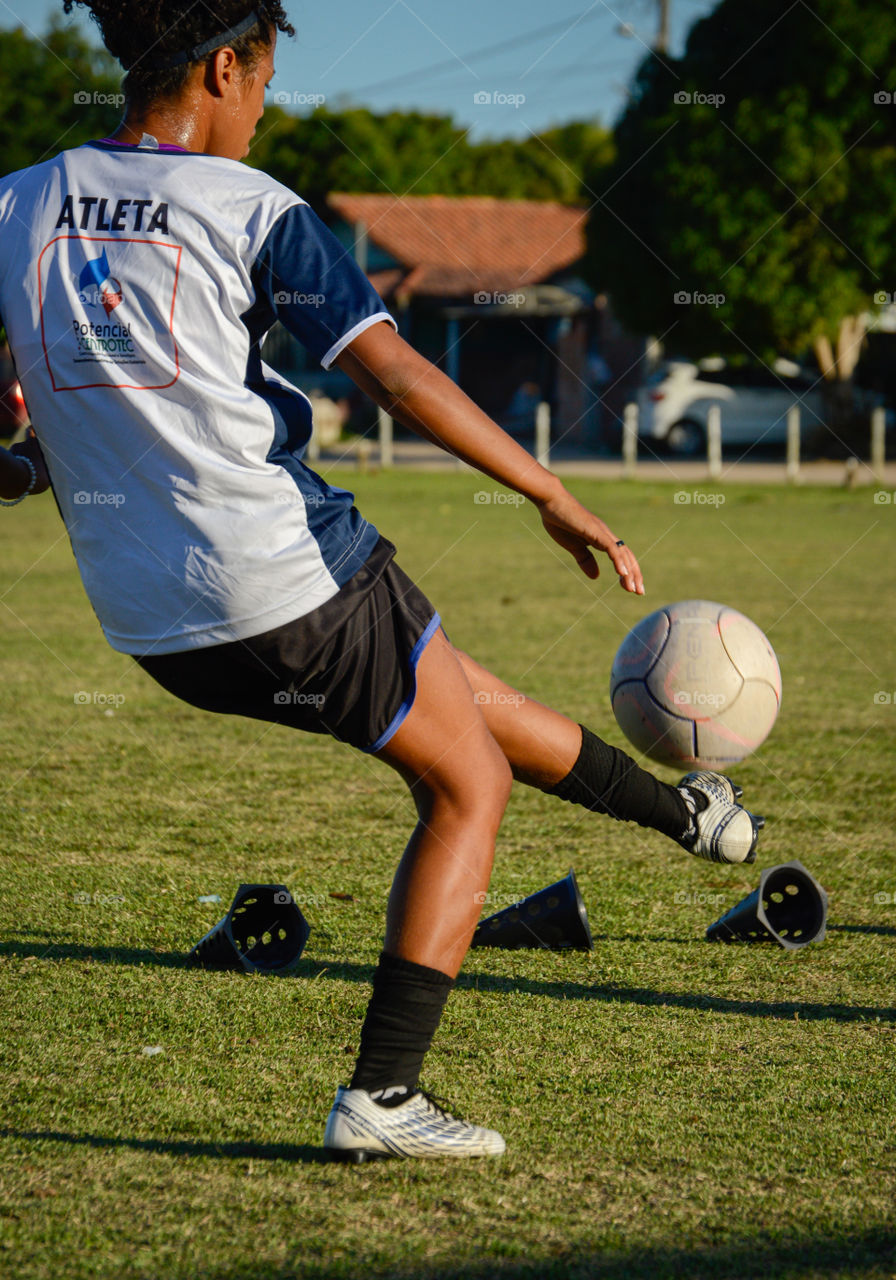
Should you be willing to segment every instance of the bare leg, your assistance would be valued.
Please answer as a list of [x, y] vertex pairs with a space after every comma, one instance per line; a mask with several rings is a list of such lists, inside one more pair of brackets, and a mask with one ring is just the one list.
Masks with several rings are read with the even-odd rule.
[[554, 786], [567, 776], [576, 763], [582, 744], [582, 730], [575, 721], [523, 694], [506, 684], [464, 652], [454, 649], [490, 732], [501, 748], [517, 780], [542, 789]]
[[[737, 863], [755, 859], [756, 836], [763, 822], [743, 810], [733, 814], [739, 794], [725, 778], [708, 790], [705, 785], [687, 787], [687, 794], [642, 768], [628, 754], [606, 743], [565, 716], [517, 692], [463, 652], [456, 651], [491, 734], [504, 753], [516, 779], [592, 810], [659, 831], [701, 857], [714, 861]], [[696, 815], [707, 813], [705, 821]]]
[[428, 644], [418, 665], [416, 702], [403, 724], [378, 756], [396, 769], [410, 785], [420, 817], [399, 865], [388, 902], [385, 948], [390, 954], [456, 977], [481, 911], [481, 902], [491, 874], [495, 839], [509, 796], [512, 779], [505, 756], [491, 734], [457, 656], [441, 631]]
[[501, 1154], [505, 1145], [499, 1134], [455, 1121], [417, 1091], [420, 1072], [447, 998], [470, 943], [491, 873], [496, 835], [510, 792], [513, 777], [502, 751], [489, 732], [458, 659], [441, 630], [429, 642], [418, 663], [416, 698], [405, 721], [378, 755], [400, 773], [410, 787], [420, 817], [396, 872], [388, 902], [385, 944], [373, 977], [373, 990], [362, 1029], [359, 1053], [349, 1089], [340, 1089], [327, 1123], [324, 1145], [353, 1159], [366, 1159], [369, 1143], [372, 1153], [459, 1154]]

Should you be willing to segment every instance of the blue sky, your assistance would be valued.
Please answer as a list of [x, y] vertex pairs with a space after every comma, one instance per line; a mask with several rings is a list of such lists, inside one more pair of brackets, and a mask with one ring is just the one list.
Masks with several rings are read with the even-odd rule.
[[[646, 51], [656, 25], [656, 0], [596, 0], [589, 2], [525, 0], [333, 0], [326, 4], [285, 0], [298, 37], [279, 43], [273, 93], [290, 96], [291, 109], [304, 112], [310, 99], [321, 94], [332, 108], [350, 101], [376, 109], [416, 109], [450, 115], [471, 129], [473, 138], [522, 136], [571, 119], [595, 118], [610, 124], [625, 103], [625, 86]], [[60, 0], [0, 0], [0, 27], [21, 25], [39, 36], [54, 15], [63, 13]], [[670, 0], [672, 51], [680, 52], [689, 25], [715, 7], [714, 0]], [[83, 12], [74, 21], [98, 40], [98, 34]], [[618, 32], [627, 23], [636, 34], [625, 37]]]

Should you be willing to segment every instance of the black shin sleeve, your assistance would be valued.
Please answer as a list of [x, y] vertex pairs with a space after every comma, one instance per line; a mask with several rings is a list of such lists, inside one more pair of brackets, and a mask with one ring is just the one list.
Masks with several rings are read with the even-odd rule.
[[570, 802], [579, 804], [593, 811], [656, 829], [674, 839], [679, 839], [690, 826], [690, 815], [686, 804], [677, 788], [662, 782], [638, 766], [633, 759], [620, 750], [604, 742], [582, 725], [582, 748], [571, 773], [547, 792]]
[[371, 1091], [392, 1085], [404, 1085], [410, 1094], [416, 1086], [424, 1057], [428, 1051], [454, 980], [443, 973], [394, 956], [384, 951], [380, 956], [373, 982], [373, 993], [362, 1030], [360, 1051], [351, 1086]]

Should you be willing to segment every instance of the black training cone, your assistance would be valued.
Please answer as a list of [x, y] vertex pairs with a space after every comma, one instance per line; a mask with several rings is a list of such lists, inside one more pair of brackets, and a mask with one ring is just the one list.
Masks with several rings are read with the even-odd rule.
[[572, 868], [566, 878], [481, 921], [477, 928], [470, 946], [512, 949], [528, 948], [593, 950], [593, 945], [586, 912]]
[[248, 884], [239, 887], [228, 913], [190, 952], [190, 959], [208, 968], [240, 969], [250, 972], [277, 972], [287, 969], [299, 960], [310, 933], [310, 927], [285, 886]]
[[824, 938], [828, 902], [826, 893], [798, 860], [769, 868], [762, 872], [758, 888], [707, 928], [706, 939], [714, 941], [743, 941], [750, 942], [773, 941], [787, 949], [796, 949]]

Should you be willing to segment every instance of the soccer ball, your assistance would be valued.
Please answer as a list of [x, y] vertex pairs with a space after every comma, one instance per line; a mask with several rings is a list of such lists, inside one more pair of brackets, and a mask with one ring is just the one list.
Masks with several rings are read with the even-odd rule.
[[748, 617], [722, 604], [701, 600], [673, 603], [647, 616], [630, 631], [616, 654], [612, 667], [610, 691], [613, 710], [618, 724], [632, 744], [655, 761], [671, 766], [723, 771], [759, 748], [775, 722], [781, 699], [781, 676], [775, 653], [763, 632]]

